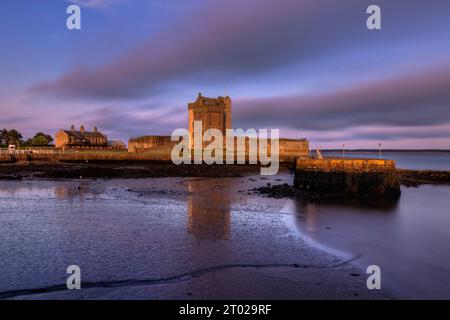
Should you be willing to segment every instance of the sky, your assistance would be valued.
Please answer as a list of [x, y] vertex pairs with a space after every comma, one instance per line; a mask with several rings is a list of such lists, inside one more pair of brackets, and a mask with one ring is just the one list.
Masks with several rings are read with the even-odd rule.
[[[233, 101], [232, 116], [233, 128], [279, 129], [282, 137], [307, 138], [315, 148], [377, 148], [380, 141], [385, 148], [412, 149], [450, 149], [450, 0], [127, 0], [2, 0], [0, 4], [0, 127], [19, 130], [27, 138], [40, 130], [53, 135], [59, 130], [83, 124], [88, 130], [96, 126], [111, 139], [120, 139], [127, 142], [129, 138], [146, 135], [170, 135], [175, 128], [187, 128], [187, 104], [195, 100], [199, 92], [210, 97], [229, 95]], [[381, 8], [381, 30], [370, 30], [366, 27], [367, 7], [373, 3]], [[67, 30], [67, 6], [77, 4], [81, 9], [81, 30]]]

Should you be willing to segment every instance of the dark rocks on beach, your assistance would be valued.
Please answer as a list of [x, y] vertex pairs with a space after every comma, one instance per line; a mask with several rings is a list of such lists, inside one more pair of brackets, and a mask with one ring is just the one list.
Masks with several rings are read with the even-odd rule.
[[92, 179], [114, 179], [121, 178], [123, 179], [173, 177], [240, 177], [245, 174], [259, 174], [261, 167], [254, 165], [175, 165], [171, 162], [163, 161], [140, 161], [136, 162], [110, 161], [104, 161], [98, 162], [90, 161], [89, 163], [79, 162], [27, 162], [11, 164], [0, 164], [0, 179], [28, 179], [32, 178], [55, 179]]
[[417, 187], [423, 184], [450, 184], [450, 171], [423, 170], [414, 170], [398, 169], [397, 171], [401, 184], [407, 187]]
[[255, 193], [272, 198], [278, 199], [289, 198], [287, 199], [308, 200], [312, 200], [337, 199], [341, 198], [345, 196], [345, 194], [339, 193], [332, 194], [330, 193], [323, 193], [300, 190], [291, 185], [286, 183], [279, 185], [273, 185], [265, 186], [257, 188], [250, 190]]
[[284, 198], [299, 198], [303, 196], [303, 193], [298, 190], [292, 186], [291, 186], [286, 183], [285, 184], [270, 186], [265, 186], [258, 188], [253, 189], [252, 191], [254, 191], [260, 194], [279, 199]]
[[0, 173], [0, 180], [20, 180], [23, 178], [19, 175], [1, 175]]

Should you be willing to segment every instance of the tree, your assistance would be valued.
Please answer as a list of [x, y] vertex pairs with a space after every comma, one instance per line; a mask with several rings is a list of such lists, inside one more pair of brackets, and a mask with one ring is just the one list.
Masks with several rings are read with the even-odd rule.
[[46, 134], [42, 132], [38, 132], [32, 139], [28, 139], [26, 143], [29, 146], [50, 146], [53, 141], [53, 138], [49, 135]]
[[6, 145], [19, 145], [24, 141], [20, 140], [24, 137], [21, 134], [21, 133], [14, 129], [13, 129], [6, 132]]
[[7, 132], [9, 132], [5, 129], [4, 129], [0, 131], [0, 147], [5, 147], [7, 143]]

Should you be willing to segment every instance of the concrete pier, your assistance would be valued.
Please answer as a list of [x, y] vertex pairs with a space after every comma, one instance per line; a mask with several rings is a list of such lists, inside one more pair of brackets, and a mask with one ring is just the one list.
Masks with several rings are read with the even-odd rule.
[[400, 196], [400, 183], [397, 174], [395, 161], [391, 160], [363, 159], [343, 158], [328, 158], [324, 159], [297, 159], [294, 182], [296, 188], [315, 192], [337, 194], [381, 195], [396, 196]]

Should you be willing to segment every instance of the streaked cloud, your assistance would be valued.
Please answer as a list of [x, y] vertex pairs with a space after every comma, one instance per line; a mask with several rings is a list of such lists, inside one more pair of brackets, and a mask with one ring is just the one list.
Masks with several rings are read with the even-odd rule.
[[450, 64], [444, 64], [422, 72], [409, 74], [361, 84], [342, 90], [327, 92], [317, 95], [299, 95], [257, 99], [248, 99], [236, 101], [235, 118], [238, 124], [250, 126], [281, 126], [307, 130], [326, 131], [364, 125], [397, 126], [412, 126], [435, 125], [450, 123]]
[[95, 8], [105, 8], [119, 3], [124, 1], [126, 0], [65, 0], [70, 4], [74, 4], [78, 5], [82, 7]]
[[[172, 81], [188, 81], [193, 78], [207, 79], [209, 81], [231, 81], [237, 77], [244, 79], [263, 74], [270, 76], [270, 72], [294, 64], [304, 66], [319, 59], [331, 58], [341, 52], [358, 49], [375, 50], [384, 42], [403, 41], [403, 32], [424, 32], [425, 27], [419, 28], [408, 19], [399, 19], [397, 15], [404, 15], [404, 2], [380, 0], [385, 12], [390, 12], [384, 16], [386, 29], [390, 23], [395, 27], [395, 32], [381, 32], [377, 37], [369, 33], [365, 26], [365, 8], [374, 1], [364, 0], [348, 0], [337, 3], [323, 0], [236, 0], [220, 1], [208, 1], [206, 5], [173, 22], [109, 64], [94, 67], [78, 66], [56, 79], [47, 81], [34, 86], [34, 92], [68, 94], [74, 97], [82, 96], [101, 98], [126, 98], [150, 95], [156, 89], [169, 88]], [[437, 4], [450, 8], [449, 2], [439, 0], [434, 0], [432, 4], [419, 1], [409, 1], [414, 13], [423, 12]]]

